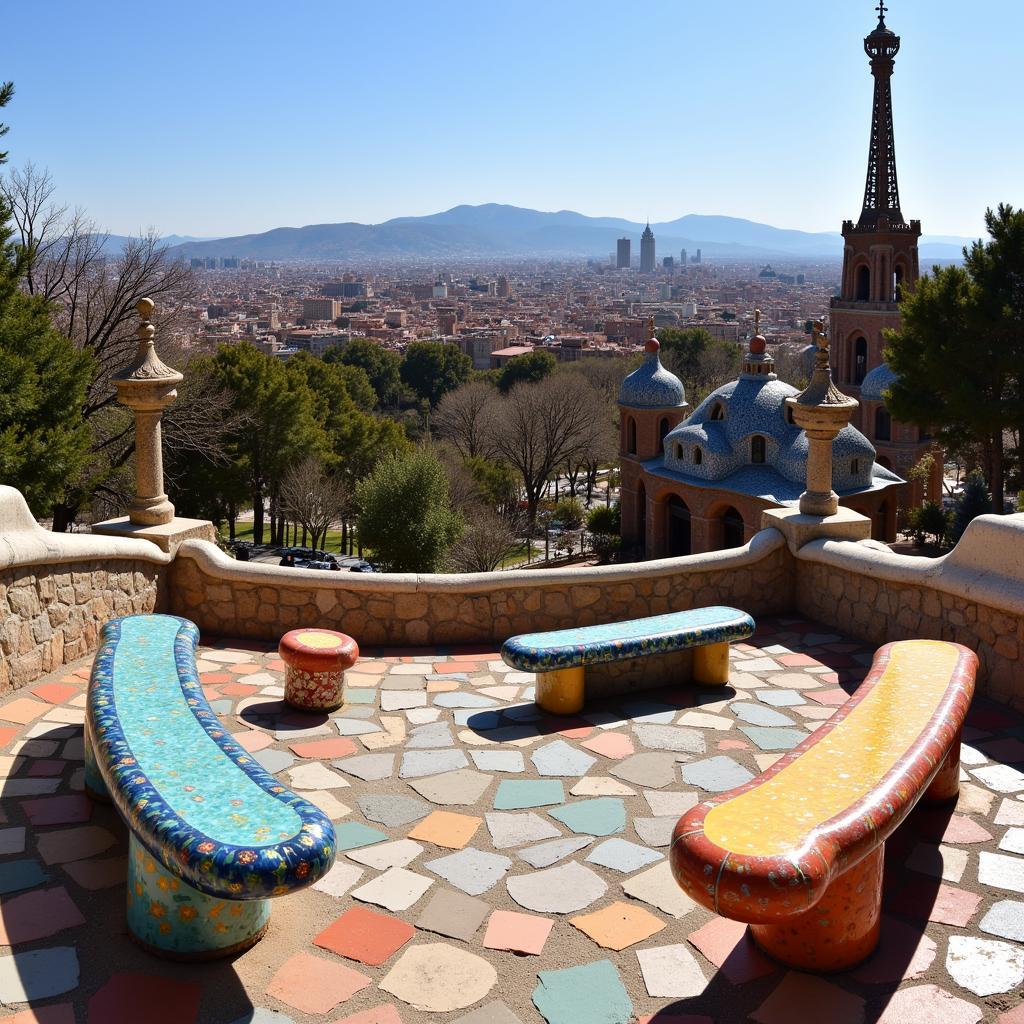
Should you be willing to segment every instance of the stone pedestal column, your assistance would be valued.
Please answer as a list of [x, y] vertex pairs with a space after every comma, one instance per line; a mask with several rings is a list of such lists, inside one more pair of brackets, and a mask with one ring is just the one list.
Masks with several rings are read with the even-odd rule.
[[182, 374], [163, 364], [155, 352], [154, 341], [155, 330], [149, 318], [154, 308], [153, 300], [144, 298], [136, 305], [142, 322], [137, 332], [139, 343], [135, 361], [113, 378], [120, 403], [134, 410], [136, 449], [135, 453], [136, 495], [128, 507], [129, 520], [134, 524], [142, 526], [157, 526], [169, 523], [174, 519], [174, 507], [164, 491], [162, 458], [161, 423], [163, 411], [177, 396], [176, 386], [183, 380]]
[[135, 418], [135, 495], [128, 507], [128, 515], [93, 525], [92, 532], [100, 534], [141, 537], [150, 540], [165, 551], [173, 552], [181, 541], [192, 538], [213, 541], [216, 535], [213, 526], [209, 521], [176, 518], [174, 507], [164, 490], [162, 455], [161, 421], [164, 409], [177, 397], [177, 387], [184, 375], [162, 363], [154, 349], [155, 328], [149, 319], [155, 306], [151, 299], [143, 297], [136, 306], [142, 321], [138, 330], [138, 347], [134, 361], [113, 378], [119, 402], [132, 410]]

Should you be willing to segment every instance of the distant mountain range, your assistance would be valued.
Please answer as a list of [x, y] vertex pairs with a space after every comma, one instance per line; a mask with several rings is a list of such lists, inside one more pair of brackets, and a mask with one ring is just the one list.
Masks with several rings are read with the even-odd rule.
[[[396, 218], [374, 226], [352, 222], [276, 228], [262, 233], [207, 240], [184, 239], [168, 235], [172, 255], [183, 257], [233, 257], [288, 261], [350, 261], [379, 257], [433, 258], [482, 257], [608, 258], [620, 236], [632, 238], [634, 262], [639, 260], [639, 237], [645, 225], [617, 218], [589, 217], [572, 211], [546, 212], [499, 204], [463, 205], [429, 216]], [[779, 228], [738, 218], [690, 214], [672, 221], [652, 224], [659, 260], [686, 248], [691, 256], [699, 247], [705, 256], [756, 261], [840, 258], [843, 244], [839, 233], [813, 233]], [[946, 236], [922, 237], [920, 252], [923, 260], [956, 260], [970, 240]]]

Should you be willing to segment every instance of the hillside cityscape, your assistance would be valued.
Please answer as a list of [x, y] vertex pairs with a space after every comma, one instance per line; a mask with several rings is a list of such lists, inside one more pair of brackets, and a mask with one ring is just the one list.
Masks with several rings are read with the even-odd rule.
[[[688, 5], [648, 0], [626, 11], [589, 2], [444, 9], [412, 5], [179, 5], [142, 12], [118, 3], [67, 7], [42, 46], [41, 10], [5, 12], [17, 51], [0, 57], [0, 873], [0, 1024], [1024, 1024], [1024, 198], [1013, 121], [1023, 9], [899, 4]], [[167, 233], [128, 230], [142, 198]], [[949, 74], [979, 39], [986, 49], [980, 72]]]

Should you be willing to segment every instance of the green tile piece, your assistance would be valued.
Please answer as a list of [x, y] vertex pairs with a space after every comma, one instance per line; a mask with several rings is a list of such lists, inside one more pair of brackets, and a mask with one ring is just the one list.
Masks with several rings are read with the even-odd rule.
[[11, 893], [32, 888], [49, 880], [50, 876], [42, 868], [38, 861], [29, 858], [9, 861], [0, 864], [0, 894]]
[[619, 798], [601, 797], [569, 804], [547, 812], [553, 817], [562, 822], [574, 832], [599, 836], [604, 836], [623, 831], [626, 819], [624, 802]]
[[367, 705], [375, 703], [377, 696], [377, 690], [370, 688], [346, 688], [344, 692], [344, 698], [346, 703]]
[[504, 780], [499, 785], [495, 796], [494, 805], [495, 810], [513, 810], [559, 804], [565, 800], [564, 788], [562, 782], [555, 780]]
[[335, 824], [336, 848], [338, 852], [342, 852], [375, 844], [390, 839], [387, 834], [379, 830], [354, 822]]
[[592, 963], [560, 970], [538, 972], [539, 983], [533, 993], [533, 1002], [548, 1024], [579, 1024], [584, 1021], [588, 1024], [626, 1024], [633, 1019], [634, 1008], [617, 970], [611, 961], [603, 960]]

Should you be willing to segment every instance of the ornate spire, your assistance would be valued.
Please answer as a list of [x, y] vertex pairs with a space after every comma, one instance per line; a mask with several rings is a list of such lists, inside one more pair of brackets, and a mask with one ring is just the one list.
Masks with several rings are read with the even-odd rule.
[[886, 220], [889, 225], [904, 225], [904, 219], [901, 211], [896, 169], [891, 90], [891, 79], [894, 69], [894, 59], [900, 48], [900, 38], [885, 26], [884, 16], [887, 9], [882, 1], [877, 8], [879, 15], [878, 26], [864, 39], [864, 49], [870, 60], [874, 84], [872, 120], [867, 173], [863, 206], [858, 226], [862, 228], [878, 229], [880, 220]]

